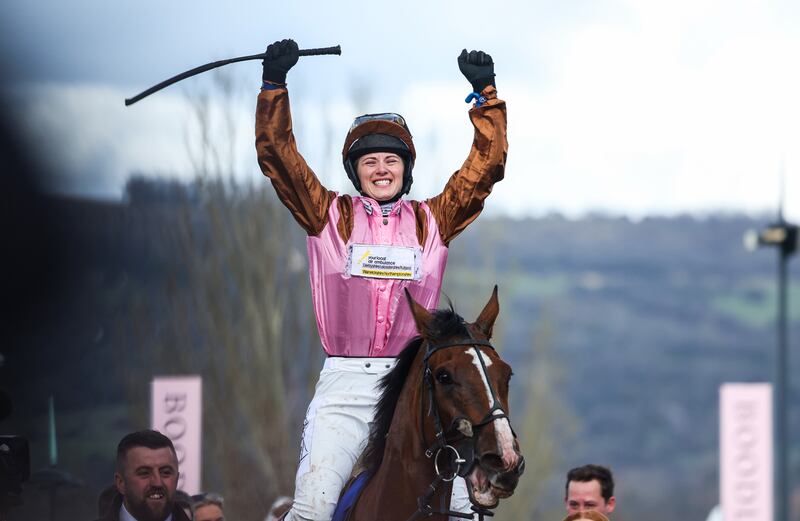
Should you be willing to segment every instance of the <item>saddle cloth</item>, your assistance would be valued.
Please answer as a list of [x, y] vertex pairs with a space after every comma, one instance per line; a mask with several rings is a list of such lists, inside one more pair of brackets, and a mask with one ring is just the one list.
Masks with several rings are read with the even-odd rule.
[[351, 510], [367, 482], [371, 476], [369, 472], [362, 472], [347, 485], [337, 504], [336, 508], [333, 515], [332, 521], [346, 521]]

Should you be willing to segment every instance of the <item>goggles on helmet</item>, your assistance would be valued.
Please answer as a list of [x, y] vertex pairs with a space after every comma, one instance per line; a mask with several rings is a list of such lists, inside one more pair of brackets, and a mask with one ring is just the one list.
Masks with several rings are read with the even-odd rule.
[[404, 118], [400, 115], [396, 113], [379, 113], [377, 114], [368, 114], [357, 117], [354, 121], [349, 130], [350, 131], [365, 123], [372, 121], [388, 121], [400, 125], [410, 134], [410, 132]]

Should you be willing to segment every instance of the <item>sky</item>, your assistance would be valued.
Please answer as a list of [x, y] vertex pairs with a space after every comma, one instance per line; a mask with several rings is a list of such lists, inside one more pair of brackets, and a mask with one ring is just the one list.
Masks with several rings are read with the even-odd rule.
[[[800, 5], [797, 1], [685, 0], [594, 0], [493, 2], [340, 2], [172, 1], [111, 2], [98, 0], [4, 0], [0, 6], [0, 63], [5, 71], [0, 91], [13, 110], [12, 121], [46, 165], [50, 190], [101, 198], [120, 198], [130, 174], [188, 179], [216, 153], [223, 167], [244, 183], [264, 183], [255, 159], [253, 124], [261, 71], [259, 61], [240, 63], [178, 83], [127, 108], [123, 101], [161, 81], [206, 62], [259, 53], [272, 41], [293, 37], [302, 48], [341, 45], [342, 56], [305, 57], [289, 72], [288, 83], [300, 150], [328, 188], [353, 193], [341, 166], [340, 148], [353, 117], [366, 112], [400, 112], [408, 120], [418, 152], [412, 197], [434, 196], [467, 156], [473, 135], [464, 99], [470, 90], [455, 61], [462, 48], [484, 50], [493, 56], [499, 97], [507, 101], [509, 152], [505, 177], [487, 202], [487, 212], [523, 217], [557, 212], [576, 217], [595, 212], [632, 216], [744, 212], [774, 216], [782, 193], [786, 218], [800, 221]], [[208, 147], [204, 147], [195, 108], [204, 100], [208, 105]], [[231, 85], [228, 96], [219, 86], [223, 81]]]

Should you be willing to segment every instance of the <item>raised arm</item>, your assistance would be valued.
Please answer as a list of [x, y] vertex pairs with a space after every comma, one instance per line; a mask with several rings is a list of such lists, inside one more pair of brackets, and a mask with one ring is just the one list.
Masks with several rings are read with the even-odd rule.
[[269, 45], [263, 64], [262, 89], [258, 97], [256, 113], [256, 147], [259, 165], [264, 175], [270, 179], [279, 198], [309, 235], [318, 235], [326, 225], [328, 209], [336, 195], [324, 187], [298, 151], [293, 132], [288, 92], [286, 86], [286, 73], [298, 60], [298, 45], [290, 39]]
[[426, 201], [437, 221], [442, 240], [446, 245], [478, 217], [483, 208], [484, 201], [491, 191], [494, 184], [503, 179], [507, 152], [506, 128], [507, 124], [505, 102], [497, 98], [494, 77], [494, 65], [491, 56], [481, 51], [468, 52], [464, 49], [458, 59], [459, 68], [472, 86], [474, 92], [469, 96], [475, 100], [475, 106], [468, 112], [474, 128], [474, 137], [470, 153], [460, 169], [451, 176], [442, 193]]

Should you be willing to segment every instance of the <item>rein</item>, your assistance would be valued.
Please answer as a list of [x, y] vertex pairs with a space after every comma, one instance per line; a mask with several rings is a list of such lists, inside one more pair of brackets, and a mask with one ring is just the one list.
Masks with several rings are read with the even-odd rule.
[[[476, 339], [468, 330], [469, 339], [465, 341], [456, 341], [435, 345], [427, 344], [428, 348], [424, 358], [423, 375], [423, 383], [427, 388], [429, 406], [428, 415], [433, 417], [435, 436], [434, 442], [429, 446], [422, 428], [422, 439], [426, 457], [433, 460], [436, 476], [423, 495], [417, 498], [418, 509], [407, 521], [413, 521], [421, 516], [428, 517], [434, 514], [441, 514], [464, 519], [474, 519], [474, 514], [468, 514], [445, 509], [445, 496], [442, 496], [439, 510], [433, 510], [429, 502], [442, 482], [452, 482], [457, 476], [466, 477], [475, 465], [474, 445], [470, 445], [467, 460], [447, 441], [435, 399], [433, 387], [433, 377], [428, 361], [433, 354], [445, 348], [460, 346], [471, 346], [475, 348], [484, 378], [489, 389], [492, 402], [489, 410], [480, 422], [471, 425], [471, 427], [481, 427], [497, 419], [508, 418], [506, 411], [501, 406], [488, 374], [489, 373], [478, 346], [485, 346], [495, 350], [494, 346], [489, 341]], [[450, 456], [449, 467], [456, 466], [450, 475], [443, 474], [439, 467], [439, 459], [442, 454]], [[479, 515], [479, 521], [483, 521], [485, 516], [495, 516], [490, 510], [472, 505], [473, 511]], [[424, 424], [425, 411], [424, 402], [421, 400], [421, 424]], [[458, 423], [459, 417], [453, 423]]]

